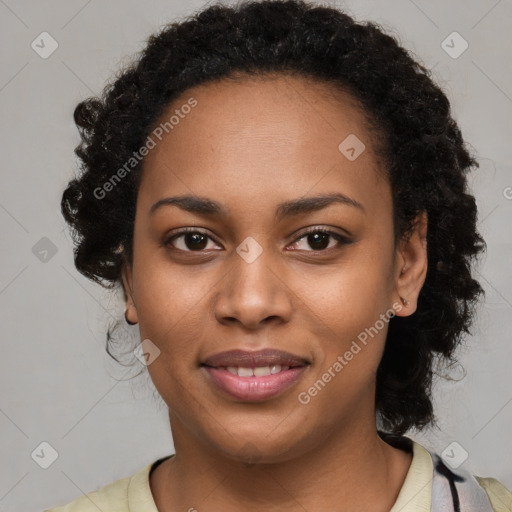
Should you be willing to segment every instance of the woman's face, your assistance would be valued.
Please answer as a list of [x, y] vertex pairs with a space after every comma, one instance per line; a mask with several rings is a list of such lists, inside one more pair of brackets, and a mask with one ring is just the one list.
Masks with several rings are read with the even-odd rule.
[[[136, 207], [133, 268], [125, 267], [122, 280], [129, 293], [128, 319], [138, 323], [143, 347], [149, 353], [148, 370], [156, 388], [168, 406], [175, 445], [194, 442], [238, 460], [280, 461], [321, 446], [332, 434], [375, 429], [374, 403], [376, 371], [382, 355], [390, 316], [412, 314], [426, 271], [426, 261], [415, 238], [394, 250], [391, 191], [373, 152], [373, 144], [361, 113], [346, 94], [329, 95], [325, 85], [290, 76], [280, 76], [269, 80], [223, 81], [190, 88], [170, 105], [158, 122], [174, 121], [153, 131], [151, 147], [146, 157]], [[268, 349], [283, 351], [295, 357], [289, 360], [279, 353], [214, 356], [227, 351], [255, 352]], [[185, 195], [211, 202], [200, 208], [191, 201], [171, 204], [169, 199]], [[401, 308], [399, 293], [411, 301], [409, 308]], [[312, 202], [316, 196], [332, 197]]]

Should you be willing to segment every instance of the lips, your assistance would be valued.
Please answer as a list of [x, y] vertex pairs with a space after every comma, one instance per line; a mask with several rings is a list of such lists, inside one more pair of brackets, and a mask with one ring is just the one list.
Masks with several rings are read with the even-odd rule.
[[287, 352], [271, 349], [250, 352], [241, 350], [226, 351], [206, 358], [201, 365], [208, 377], [208, 381], [225, 396], [248, 402], [260, 402], [274, 398], [282, 394], [298, 381], [310, 363], [307, 359]]
[[292, 367], [304, 366], [310, 363], [308, 360], [302, 357], [283, 351], [272, 349], [265, 349], [263, 350], [255, 351], [233, 350], [220, 353], [210, 356], [203, 361], [203, 365], [215, 368], [224, 367], [233, 367], [254, 368], [278, 365]]

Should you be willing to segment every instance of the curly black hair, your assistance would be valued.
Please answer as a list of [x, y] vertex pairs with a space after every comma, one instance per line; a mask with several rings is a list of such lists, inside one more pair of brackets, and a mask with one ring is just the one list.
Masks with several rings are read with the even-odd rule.
[[[121, 285], [121, 269], [126, 261], [131, 262], [136, 200], [143, 159], [99, 200], [97, 191], [140, 149], [160, 115], [171, 100], [192, 86], [237, 75], [260, 76], [275, 73], [292, 73], [329, 84], [352, 95], [380, 135], [379, 155], [392, 188], [395, 241], [407, 236], [418, 213], [428, 212], [427, 254], [429, 263], [426, 279], [420, 293], [416, 313], [407, 317], [395, 317], [390, 320], [384, 354], [377, 371], [376, 410], [384, 429], [399, 436], [411, 428], [421, 429], [436, 422], [431, 400], [433, 379], [437, 362], [453, 364], [455, 351], [471, 327], [478, 298], [484, 291], [471, 272], [473, 260], [487, 246], [476, 229], [477, 211], [475, 199], [468, 189], [466, 174], [479, 164], [469, 152], [451, 112], [449, 101], [428, 70], [379, 25], [372, 22], [359, 23], [340, 10], [299, 0], [244, 1], [234, 6], [213, 4], [182, 21], [169, 24], [150, 36], [142, 52], [104, 88], [101, 97], [88, 98], [78, 104], [73, 115], [82, 139], [75, 151], [80, 161], [80, 175], [69, 182], [62, 196], [61, 209], [73, 235], [75, 267], [84, 275], [107, 288]], [[111, 337], [110, 329], [107, 335], [107, 353]]]

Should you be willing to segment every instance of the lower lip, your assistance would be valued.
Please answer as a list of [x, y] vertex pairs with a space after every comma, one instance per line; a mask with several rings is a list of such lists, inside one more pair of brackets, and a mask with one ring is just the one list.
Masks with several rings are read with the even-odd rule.
[[296, 383], [307, 366], [290, 368], [275, 374], [258, 377], [254, 376], [248, 377], [242, 377], [232, 374], [224, 368], [217, 368], [202, 366], [210, 376], [213, 383], [222, 391], [233, 397], [241, 400], [254, 402], [267, 400], [279, 396]]

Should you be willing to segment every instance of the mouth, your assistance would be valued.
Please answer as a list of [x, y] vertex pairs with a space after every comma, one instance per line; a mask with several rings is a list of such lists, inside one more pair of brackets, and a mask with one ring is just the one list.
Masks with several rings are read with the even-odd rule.
[[211, 384], [224, 395], [244, 401], [253, 402], [262, 401], [277, 397], [282, 394], [297, 382], [311, 362], [307, 359], [287, 352], [271, 349], [252, 351], [234, 350], [220, 353], [209, 357], [202, 362], [201, 366], [208, 376]]

